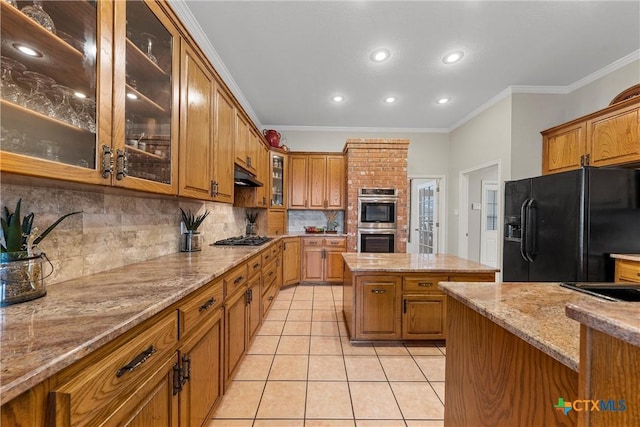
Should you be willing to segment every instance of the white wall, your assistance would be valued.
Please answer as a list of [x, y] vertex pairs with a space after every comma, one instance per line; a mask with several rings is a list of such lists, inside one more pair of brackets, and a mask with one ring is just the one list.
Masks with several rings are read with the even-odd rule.
[[450, 135], [450, 147], [449, 156], [450, 160], [447, 204], [449, 208], [447, 214], [448, 231], [447, 236], [447, 252], [451, 254], [458, 254], [458, 216], [455, 211], [459, 211], [459, 174], [463, 171], [471, 169], [497, 161], [501, 162], [499, 180], [511, 179], [511, 96], [508, 96], [469, 121], [453, 130]]
[[636, 60], [598, 79], [571, 92], [567, 96], [567, 107], [564, 121], [569, 121], [582, 116], [607, 107], [613, 98], [624, 90], [636, 84], [640, 83], [640, 60]]
[[467, 206], [463, 207], [468, 210], [468, 223], [467, 258], [479, 262], [480, 260], [481, 238], [481, 210], [475, 210], [471, 209], [472, 204], [481, 204], [482, 200], [482, 180], [498, 180], [498, 171], [496, 166], [492, 166], [475, 171], [468, 174], [468, 180], [469, 184], [468, 189], [469, 197]]

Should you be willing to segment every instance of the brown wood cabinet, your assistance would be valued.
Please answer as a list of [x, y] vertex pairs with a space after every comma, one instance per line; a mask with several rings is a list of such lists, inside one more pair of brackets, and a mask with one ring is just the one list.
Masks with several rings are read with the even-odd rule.
[[363, 339], [399, 339], [401, 335], [400, 322], [400, 308], [398, 295], [402, 278], [397, 276], [371, 275], [373, 276], [360, 276], [356, 278], [358, 291], [356, 298], [356, 304], [360, 309], [360, 315], [356, 324], [356, 335]]
[[224, 349], [225, 353], [224, 362], [224, 385], [226, 390], [239, 363], [247, 348], [247, 330], [248, 332], [246, 307], [247, 305], [247, 265], [245, 264], [239, 268], [237, 268], [226, 274], [224, 279], [225, 291], [225, 303], [224, 307], [225, 319], [225, 338]]
[[213, 200], [218, 202], [233, 203], [234, 189], [233, 175], [234, 163], [235, 121], [236, 108], [229, 93], [218, 84], [216, 83], [214, 97], [214, 127], [213, 150], [213, 169], [212, 173], [213, 185]]
[[341, 154], [304, 154], [296, 153], [289, 156], [290, 171], [289, 182], [289, 209], [298, 209], [339, 210], [345, 208], [345, 181], [344, 158]]
[[640, 283], [640, 262], [622, 259], [616, 259], [615, 264], [615, 282], [619, 282]]
[[584, 165], [599, 166], [626, 165], [635, 165], [640, 164], [640, 101], [632, 98], [589, 115], [555, 127], [542, 132], [543, 138], [543, 149], [542, 170], [543, 174], [553, 173], [576, 169]]
[[343, 273], [344, 265], [342, 257], [342, 253], [346, 251], [346, 238], [342, 237], [304, 237], [302, 240], [302, 282], [322, 282], [341, 283], [343, 279]]
[[282, 282], [283, 286], [299, 283], [301, 279], [301, 241], [299, 237], [289, 237], [283, 239], [282, 266]]
[[281, 210], [267, 209], [267, 235], [278, 236], [283, 235], [287, 233], [287, 213], [285, 210]]

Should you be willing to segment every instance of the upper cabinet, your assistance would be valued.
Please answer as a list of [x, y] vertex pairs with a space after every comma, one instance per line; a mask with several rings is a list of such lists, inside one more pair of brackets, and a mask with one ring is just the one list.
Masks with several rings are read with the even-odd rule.
[[[42, 6], [26, 1], [17, 2], [17, 8], [2, 0], [0, 4], [2, 46], [1, 129], [2, 171], [92, 183], [102, 183], [100, 146], [104, 144], [111, 146], [111, 127], [112, 93], [111, 63], [113, 34], [108, 30], [113, 27], [113, 3], [81, 1], [71, 2], [45, 2]], [[98, 34], [97, 28], [107, 29]]]
[[286, 161], [287, 160], [286, 155], [278, 152], [272, 151], [270, 153], [270, 177], [269, 186], [271, 191], [270, 204], [270, 209], [286, 209], [286, 174], [285, 172], [287, 168]]
[[235, 152], [235, 163], [241, 167], [256, 176], [259, 161], [256, 156], [258, 152], [257, 144], [259, 140], [245, 116], [238, 111], [236, 115], [236, 129]]
[[306, 209], [329, 210], [345, 208], [345, 182], [344, 157], [339, 154], [300, 154], [296, 153], [289, 157], [290, 178], [289, 183], [289, 209]]
[[640, 161], [640, 100], [636, 97], [617, 103], [590, 115], [572, 121], [542, 132], [543, 138], [543, 153], [542, 170], [543, 174], [547, 174], [576, 169], [583, 166], [637, 165]]

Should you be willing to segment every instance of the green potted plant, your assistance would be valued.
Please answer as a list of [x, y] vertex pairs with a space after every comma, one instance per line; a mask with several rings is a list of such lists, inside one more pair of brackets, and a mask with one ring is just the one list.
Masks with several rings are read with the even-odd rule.
[[4, 216], [0, 218], [2, 233], [2, 242], [0, 246], [0, 307], [41, 297], [46, 294], [44, 279], [53, 272], [53, 267], [50, 261], [51, 271], [45, 277], [43, 270], [44, 260], [48, 261], [46, 255], [37, 249], [37, 245], [59, 224], [67, 217], [80, 213], [81, 211], [65, 214], [39, 234], [33, 226], [35, 214], [31, 213], [21, 218], [21, 199], [18, 200], [14, 213], [10, 212], [8, 208], [4, 206]]
[[204, 219], [211, 213], [207, 210], [202, 214], [196, 216], [189, 209], [187, 213], [181, 208], [180, 208], [182, 220], [186, 232], [182, 234], [180, 244], [180, 250], [183, 252], [192, 252], [201, 250], [201, 236], [198, 230]]

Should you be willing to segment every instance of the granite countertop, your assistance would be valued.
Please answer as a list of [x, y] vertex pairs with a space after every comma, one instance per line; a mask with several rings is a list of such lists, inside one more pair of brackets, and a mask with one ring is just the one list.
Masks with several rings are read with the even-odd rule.
[[27, 302], [0, 308], [0, 368], [0, 405], [5, 403], [161, 311], [265, 248], [264, 244], [256, 247], [204, 247], [201, 252], [177, 253], [49, 286], [45, 297]]
[[295, 232], [289, 233], [283, 237], [346, 237], [349, 236], [345, 233], [328, 233], [324, 232], [320, 233], [307, 233], [303, 231], [298, 231], [300, 232]]
[[[578, 371], [580, 335], [580, 323], [565, 316], [565, 308], [567, 304], [587, 307], [600, 301], [596, 297], [564, 288], [555, 283], [477, 283], [441, 282], [440, 287], [445, 293], [479, 313], [575, 371]], [[608, 312], [614, 313], [622, 303], [609, 303]]]
[[343, 257], [345, 262], [351, 271], [358, 272], [376, 271], [387, 272], [408, 272], [447, 273], [451, 272], [466, 273], [485, 273], [498, 272], [498, 269], [472, 261], [450, 255], [442, 254], [419, 254], [397, 253], [353, 253], [343, 253]]
[[640, 303], [636, 302], [614, 302], [601, 300], [593, 297], [590, 301], [582, 301], [569, 303], [566, 307], [566, 315], [591, 328], [595, 329], [636, 346], [640, 347]]
[[613, 258], [621, 259], [626, 260], [640, 262], [640, 254], [611, 254], [610, 256]]

